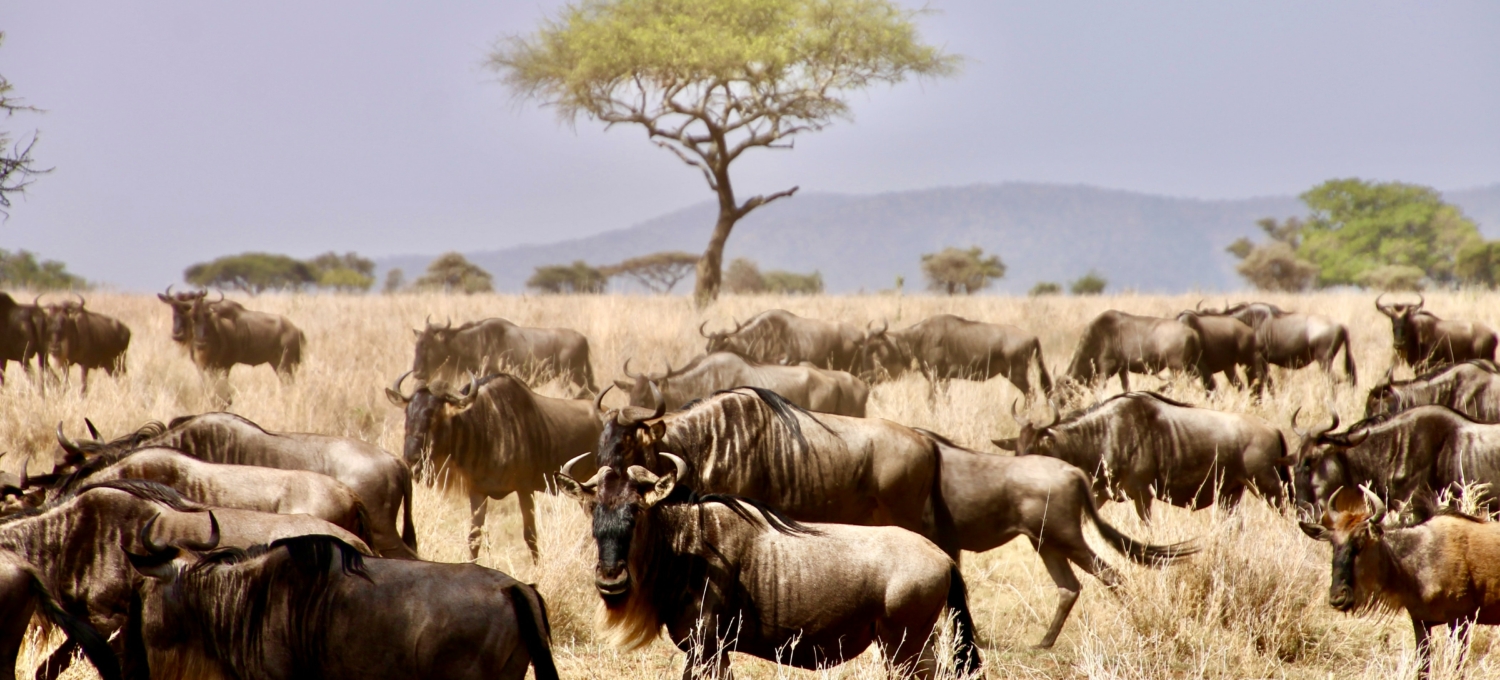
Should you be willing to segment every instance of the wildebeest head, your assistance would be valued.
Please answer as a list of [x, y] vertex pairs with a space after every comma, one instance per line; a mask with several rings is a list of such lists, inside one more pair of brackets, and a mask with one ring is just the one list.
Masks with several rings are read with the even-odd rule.
[[872, 322], [868, 326], [861, 345], [861, 355], [857, 365], [861, 373], [860, 377], [868, 381], [884, 378], [893, 378], [902, 374], [911, 365], [912, 355], [910, 347], [899, 337], [890, 333], [888, 323], [883, 323], [879, 329], [875, 329]]
[[416, 339], [412, 375], [420, 383], [424, 383], [432, 378], [444, 364], [449, 362], [453, 353], [452, 343], [454, 338], [462, 329], [454, 329], [451, 318], [442, 326], [432, 324], [429, 316], [422, 330], [412, 329]]
[[1341, 488], [1348, 488], [1349, 468], [1346, 452], [1366, 440], [1370, 431], [1359, 423], [1342, 433], [1333, 433], [1340, 423], [1337, 413], [1330, 408], [1331, 422], [1327, 427], [1305, 431], [1298, 428], [1297, 419], [1301, 409], [1293, 412], [1292, 429], [1300, 438], [1293, 475], [1293, 483], [1298, 502], [1317, 506], [1319, 499], [1329, 498]]
[[400, 391], [402, 383], [414, 371], [408, 371], [397, 378], [385, 392], [391, 403], [405, 410], [405, 437], [403, 456], [408, 465], [417, 471], [423, 453], [431, 444], [431, 435], [439, 421], [449, 418], [454, 413], [468, 409], [478, 396], [479, 388], [477, 379], [470, 373], [470, 383], [464, 391], [455, 393], [442, 381], [421, 386], [409, 396]]
[[220, 299], [212, 303], [206, 301], [205, 297], [198, 297], [191, 303], [190, 316], [192, 334], [191, 342], [194, 347], [202, 349], [211, 346], [219, 340], [220, 334], [220, 323], [224, 310], [220, 304], [224, 299], [220, 292]]
[[66, 356], [78, 338], [78, 324], [85, 311], [86, 302], [82, 296], [75, 293], [78, 298], [78, 303], [64, 302], [46, 305], [46, 315], [47, 323], [46, 334], [48, 345], [52, 354]]
[[731, 348], [730, 338], [739, 332], [746, 325], [741, 322], [736, 322], [735, 328], [727, 331], [711, 332], [705, 332], [705, 328], [708, 322], [706, 321], [700, 324], [699, 333], [708, 341], [706, 346], [705, 353], [710, 354], [721, 351], [735, 351]]
[[[642, 374], [635, 374], [629, 371], [630, 359], [627, 359], [622, 369], [628, 380], [614, 380], [615, 386], [628, 393], [631, 405], [653, 404], [660, 389], [665, 387], [670, 380], [675, 377], [675, 372], [669, 361], [666, 365], [666, 371], [660, 375]], [[596, 407], [598, 402], [596, 398]]]
[[1332, 507], [1322, 513], [1320, 523], [1302, 521], [1298, 524], [1308, 536], [1316, 540], [1331, 542], [1333, 549], [1331, 582], [1328, 601], [1333, 608], [1345, 612], [1370, 604], [1377, 589], [1361, 587], [1362, 583], [1380, 583], [1385, 562], [1375, 555], [1383, 536], [1382, 522], [1387, 512], [1385, 504], [1366, 486], [1358, 490], [1343, 488], [1332, 500]]
[[1060, 414], [1054, 404], [1049, 403], [1049, 407], [1052, 412], [1052, 419], [1047, 424], [1034, 423], [1017, 412], [1017, 401], [1012, 401], [1011, 414], [1021, 427], [1017, 438], [991, 440], [999, 448], [1013, 451], [1020, 455], [1051, 455], [1056, 442], [1055, 434], [1052, 429], [1060, 422]]
[[169, 305], [173, 312], [173, 322], [171, 334], [172, 340], [178, 342], [188, 342], [192, 332], [192, 309], [194, 302], [202, 299], [207, 295], [206, 291], [172, 293], [170, 285], [165, 292], [158, 294], [158, 299]]
[[1413, 338], [1407, 337], [1417, 332], [1413, 320], [1421, 311], [1425, 303], [1425, 298], [1419, 294], [1419, 303], [1400, 303], [1382, 304], [1381, 300], [1384, 294], [1380, 294], [1375, 302], [1376, 309], [1391, 319], [1392, 324], [1393, 346], [1398, 349], [1404, 348]]
[[651, 508], [672, 494], [678, 480], [686, 474], [686, 461], [672, 454], [663, 452], [659, 455], [673, 462], [674, 470], [663, 475], [657, 475], [641, 465], [631, 465], [622, 469], [603, 464], [592, 478], [581, 482], [569, 475], [573, 465], [589, 454], [576, 458], [564, 465], [557, 478], [563, 491], [578, 500], [592, 519], [592, 528], [598, 551], [595, 573], [595, 586], [609, 608], [625, 607], [634, 585], [646, 576], [642, 572], [647, 568], [652, 528]]

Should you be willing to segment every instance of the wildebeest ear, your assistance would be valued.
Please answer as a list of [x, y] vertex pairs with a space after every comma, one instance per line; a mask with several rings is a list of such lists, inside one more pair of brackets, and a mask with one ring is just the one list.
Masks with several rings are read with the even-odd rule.
[[654, 441], [660, 441], [664, 436], [666, 432], [666, 424], [661, 420], [657, 420], [649, 425], [651, 436]]
[[595, 495], [593, 491], [584, 487], [583, 484], [570, 476], [559, 473], [555, 477], [558, 489], [566, 495], [576, 500], [583, 502], [594, 500]]
[[413, 333], [416, 338], [420, 338], [422, 335], [422, 331], [417, 329], [411, 329]]
[[643, 502], [644, 506], [649, 508], [669, 496], [675, 487], [676, 479], [676, 475], [674, 471], [658, 478], [650, 490], [643, 494]]
[[1303, 521], [1299, 521], [1299, 526], [1304, 533], [1314, 540], [1323, 541], [1330, 541], [1327, 528], [1319, 524]]
[[125, 550], [126, 554], [133, 568], [143, 575], [157, 580], [169, 583], [175, 579], [178, 573], [177, 567], [174, 561], [177, 551], [173, 550], [168, 556], [139, 555]]
[[1018, 440], [1017, 438], [1007, 438], [1003, 439], [992, 439], [992, 443], [1000, 449], [1014, 452], [1017, 450]]
[[384, 391], [388, 399], [391, 403], [399, 408], [406, 409], [407, 403], [400, 394], [387, 386]]

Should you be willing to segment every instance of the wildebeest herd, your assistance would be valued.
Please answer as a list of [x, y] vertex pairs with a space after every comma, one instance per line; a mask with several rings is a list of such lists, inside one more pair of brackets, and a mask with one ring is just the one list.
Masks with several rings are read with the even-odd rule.
[[[0, 520], [0, 677], [11, 677], [33, 612], [68, 638], [36, 671], [39, 678], [57, 677], [80, 650], [104, 677], [519, 677], [556, 678], [546, 604], [536, 588], [484, 566], [421, 561], [413, 520], [413, 482], [444, 480], [471, 500], [470, 557], [478, 557], [488, 500], [517, 495], [526, 547], [540, 554], [534, 495], [551, 491], [576, 498], [591, 523], [602, 632], [623, 648], [637, 648], [665, 633], [687, 656], [683, 677], [729, 677], [729, 650], [808, 669], [839, 664], [876, 645], [893, 672], [931, 678], [941, 666], [966, 677], [982, 666], [959, 555], [988, 551], [1025, 536], [1060, 592], [1040, 647], [1054, 645], [1082, 589], [1075, 566], [1115, 588], [1121, 576], [1085, 542], [1084, 523], [1129, 561], [1159, 569], [1194, 558], [1197, 541], [1158, 545], [1133, 539], [1100, 516], [1101, 504], [1128, 501], [1145, 521], [1155, 500], [1195, 509], [1218, 503], [1231, 511], [1250, 490], [1334, 546], [1329, 604], [1340, 611], [1380, 605], [1410, 613], [1425, 674], [1431, 627], [1500, 623], [1500, 529], [1447, 505], [1455, 494], [1492, 511], [1500, 505], [1500, 367], [1494, 363], [1496, 334], [1483, 324], [1439, 319], [1416, 304], [1385, 304], [1375, 306], [1392, 320], [1393, 351], [1419, 375], [1399, 382], [1390, 373], [1368, 392], [1365, 419], [1339, 431], [1339, 418], [1307, 430], [1294, 414], [1287, 433], [1255, 416], [1194, 407], [1155, 392], [1129, 392], [1129, 373], [1178, 372], [1215, 391], [1215, 373], [1265, 399], [1277, 396], [1268, 366], [1319, 368], [1356, 382], [1348, 328], [1325, 318], [1252, 302], [1158, 318], [1108, 311], [1084, 328], [1065, 372], [1050, 375], [1037, 337], [1015, 327], [940, 314], [902, 329], [811, 319], [772, 309], [719, 332], [699, 325], [705, 352], [659, 373], [630, 371], [598, 390], [587, 338], [574, 330], [523, 327], [502, 319], [423, 325], [410, 370], [394, 378], [384, 393], [406, 416], [400, 456], [358, 439], [270, 430], [230, 412], [191, 414], [106, 437], [91, 422], [57, 426], [54, 465], [5, 479]], [[993, 442], [1016, 456], [970, 450], [939, 433], [866, 416], [870, 385], [920, 373], [937, 393], [950, 381], [1004, 377], [1050, 413], [1040, 422], [1007, 405], [1021, 432]], [[39, 388], [71, 389], [53, 373], [77, 365], [86, 391], [91, 368], [122, 372], [131, 329], [77, 301], [25, 304], [0, 293], [0, 360], [20, 362]], [[289, 382], [307, 350], [305, 334], [284, 317], [170, 289], [159, 297], [172, 311], [171, 337], [205, 376], [223, 382], [235, 364], [267, 364]], [[1095, 403], [1080, 403], [1117, 375], [1125, 392]], [[555, 377], [574, 398], [539, 395], [532, 387]], [[616, 387], [629, 404], [607, 408], [606, 395]], [[939, 631], [952, 622], [952, 643], [939, 646]]]

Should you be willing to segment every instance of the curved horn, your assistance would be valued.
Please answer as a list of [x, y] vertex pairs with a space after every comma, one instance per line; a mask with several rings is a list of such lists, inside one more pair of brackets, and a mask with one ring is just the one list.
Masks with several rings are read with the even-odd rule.
[[1323, 434], [1337, 429], [1340, 424], [1340, 419], [1338, 413], [1335, 411], [1331, 413], [1331, 423], [1328, 428], [1322, 431]]
[[704, 329], [709, 321], [705, 320], [700, 325], [698, 330], [701, 336], [707, 339], [712, 339], [712, 335], [705, 333]]
[[1419, 299], [1419, 303], [1414, 307], [1412, 311], [1417, 311], [1423, 308], [1425, 304], [1425, 298], [1418, 292]]
[[573, 476], [571, 471], [574, 465], [593, 454], [592, 452], [586, 452], [571, 459], [564, 463], [559, 470], [559, 474], [573, 479]]
[[452, 403], [460, 409], [467, 409], [477, 398], [478, 389], [477, 378], [473, 372], [469, 372], [470, 383], [468, 393], [456, 395]]
[[1387, 508], [1384, 502], [1365, 485], [1361, 485], [1360, 489], [1365, 499], [1367, 504], [1371, 509], [1371, 515], [1368, 520], [1372, 526], [1379, 526], [1387, 513]]
[[151, 537], [156, 523], [160, 518], [162, 514], [158, 513], [150, 518], [141, 528], [138, 533], [138, 538], [148, 551], [148, 554], [159, 554], [172, 549], [172, 546], [163, 546], [155, 543]]
[[1292, 413], [1291, 423], [1291, 427], [1294, 433], [1300, 438], [1306, 438], [1308, 435], [1308, 431], [1298, 428], [1298, 417], [1300, 413], [1300, 406]]
[[21, 489], [25, 489], [31, 485], [27, 471], [29, 465], [30, 457], [23, 459], [23, 461], [19, 475], [19, 485]]
[[602, 416], [603, 412], [602, 401], [604, 397], [614, 386], [613, 384], [608, 384], [604, 389], [597, 394], [593, 404], [593, 410], [596, 416]]
[[670, 377], [673, 375], [674, 370], [669, 361], [664, 362], [665, 366], [665, 372], [662, 376], [663, 379]]
[[426, 328], [431, 328], [434, 326], [431, 322], [431, 317], [430, 313], [424, 318], [424, 323]]
[[215, 291], [219, 294], [219, 300], [215, 301], [215, 304], [223, 302], [225, 299], [225, 297], [222, 290]]
[[35, 307], [39, 306], [39, 302], [40, 298], [43, 295], [39, 294], [34, 297], [34, 302], [33, 300], [32, 306]]
[[164, 293], [165, 297], [171, 297], [172, 293], [171, 292], [174, 284], [169, 284], [169, 285]]
[[1200, 299], [1200, 300], [1195, 307], [1195, 311], [1202, 312], [1202, 306], [1206, 299]]
[[86, 306], [86, 301], [84, 297], [80, 294], [75, 291], [73, 293], [79, 300], [79, 304], [80, 310]]
[[1053, 400], [1049, 399], [1048, 402], [1049, 409], [1052, 415], [1050, 422], [1042, 428], [1049, 428], [1055, 426], [1060, 420], [1060, 411]]
[[102, 439], [96, 427], [89, 418], [85, 417], [85, 422], [86, 426], [90, 433], [92, 439], [97, 442], [102, 441]]
[[58, 422], [56, 429], [56, 436], [60, 445], [66, 452], [72, 456], [85, 457], [85, 453], [78, 444], [66, 436], [63, 430], [62, 422]]
[[632, 358], [627, 358], [624, 363], [623, 370], [624, 373], [629, 379], [636, 380], [640, 379], [642, 376], [634, 374], [629, 371], [629, 365]]
[[400, 375], [392, 384], [387, 393], [398, 398], [404, 403], [410, 403], [412, 396], [402, 393], [401, 386], [404, 381], [413, 371], [410, 370]]
[[190, 550], [198, 552], [204, 552], [212, 550], [218, 547], [221, 537], [220, 526], [212, 510], [208, 511], [210, 522], [210, 534], [207, 540], [202, 542], [185, 540], [178, 541], [177, 545]]
[[659, 418], [665, 414], [666, 406], [664, 398], [654, 381], [649, 381], [648, 386], [654, 401], [654, 412], [647, 420]]
[[675, 479], [679, 482], [683, 481], [687, 473], [687, 464], [684, 459], [671, 453], [665, 452], [658, 452], [657, 456], [665, 457], [671, 461], [675, 467]]
[[1389, 315], [1388, 307], [1381, 304], [1381, 300], [1382, 300], [1385, 293], [1379, 294], [1375, 303], [1376, 308], [1383, 313]]
[[1019, 398], [1013, 400], [1011, 407], [1011, 414], [1014, 420], [1019, 424], [1023, 426], [1030, 424], [1029, 418], [1028, 418], [1019, 414], [1017, 407], [1019, 402]]
[[447, 316], [445, 323], [444, 330], [450, 330], [452, 327], [452, 323], [451, 316]]

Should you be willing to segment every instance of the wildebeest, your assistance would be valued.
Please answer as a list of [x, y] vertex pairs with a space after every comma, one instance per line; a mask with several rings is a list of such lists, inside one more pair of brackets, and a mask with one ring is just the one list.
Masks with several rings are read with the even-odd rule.
[[1393, 381], [1389, 374], [1382, 383], [1372, 388], [1367, 397], [1365, 417], [1395, 413], [1421, 405], [1439, 405], [1446, 406], [1480, 422], [1493, 423], [1500, 422], [1500, 367], [1490, 361], [1472, 360], [1436, 369], [1410, 380]]
[[[185, 351], [192, 353], [191, 343], [193, 328], [192, 311], [194, 303], [205, 298], [208, 291], [182, 292], [172, 293], [170, 285], [165, 292], [157, 294], [158, 300], [170, 306], [173, 315], [170, 339]], [[220, 305], [219, 301], [209, 301], [207, 305]]]
[[1257, 346], [1255, 330], [1247, 324], [1231, 316], [1198, 310], [1184, 310], [1176, 317], [1179, 322], [1193, 329], [1198, 334], [1202, 353], [1202, 369], [1209, 377], [1216, 373], [1222, 373], [1230, 384], [1236, 387], [1242, 385], [1236, 368], [1244, 367], [1246, 381], [1259, 392], [1263, 387], [1266, 362]]
[[38, 612], [65, 633], [71, 646], [80, 647], [105, 680], [113, 680], [121, 677], [118, 660], [102, 635], [85, 620], [67, 612], [49, 589], [37, 569], [12, 552], [0, 549], [0, 680], [15, 680], [15, 667], [25, 632], [31, 621], [33, 612]]
[[533, 493], [548, 489], [547, 479], [565, 460], [591, 450], [598, 443], [601, 426], [595, 401], [546, 397], [532, 392], [520, 379], [504, 373], [471, 380], [465, 392], [455, 393], [442, 381], [427, 384], [409, 396], [401, 393], [402, 374], [386, 392], [393, 404], [406, 410], [404, 458], [413, 469], [420, 469], [424, 451], [429, 453], [432, 470], [451, 470], [459, 477], [471, 503], [472, 519], [470, 538], [470, 557], [476, 557], [487, 511], [487, 499], [502, 499], [514, 491], [522, 513], [524, 540], [534, 556], [538, 555]]
[[706, 322], [700, 325], [699, 332], [708, 340], [705, 353], [728, 351], [759, 363], [794, 365], [806, 361], [816, 366], [853, 373], [859, 372], [859, 354], [867, 335], [849, 322], [803, 318], [785, 310], [776, 309], [763, 312], [742, 323], [736, 323], [734, 330], [705, 333]]
[[1283, 476], [1289, 476], [1287, 446], [1279, 430], [1252, 416], [1193, 407], [1152, 392], [1122, 393], [1062, 420], [1057, 413], [1050, 424], [1035, 424], [1021, 418], [1021, 432], [1015, 440], [994, 440], [995, 445], [1014, 450], [1021, 455], [1046, 455], [1064, 460], [1091, 475], [1097, 498], [1130, 498], [1141, 520], [1149, 520], [1153, 497], [1174, 505], [1201, 510], [1217, 500], [1232, 509], [1249, 488], [1273, 503], [1281, 501]]
[[115, 318], [87, 310], [84, 298], [80, 295], [78, 303], [64, 302], [47, 305], [48, 329], [48, 350], [65, 376], [73, 365], [79, 366], [81, 371], [81, 392], [87, 392], [89, 371], [100, 368], [112, 377], [118, 372], [123, 373], [125, 369], [125, 354], [131, 339], [131, 330]]
[[864, 381], [848, 373], [804, 365], [758, 364], [728, 351], [698, 356], [681, 368], [674, 370], [668, 364], [666, 373], [659, 375], [631, 375], [627, 361], [625, 372], [630, 381], [615, 380], [615, 384], [629, 395], [632, 406], [650, 408], [654, 406], [650, 385], [654, 384], [663, 396], [668, 409], [674, 410], [691, 401], [710, 396], [716, 392], [742, 386], [761, 387], [775, 392], [807, 410], [856, 417], [865, 417], [869, 388]]
[[1164, 369], [1197, 376], [1208, 390], [1213, 390], [1212, 378], [1204, 368], [1201, 340], [1196, 331], [1174, 319], [1139, 316], [1109, 309], [1088, 324], [1069, 365], [1067, 376], [1069, 381], [1091, 385], [1096, 379], [1106, 380], [1115, 375], [1119, 376], [1123, 390], [1129, 391], [1129, 372], [1155, 374]]
[[1285, 311], [1269, 303], [1238, 303], [1219, 311], [1206, 312], [1231, 316], [1255, 328], [1257, 348], [1267, 363], [1296, 370], [1316, 361], [1324, 372], [1332, 375], [1332, 363], [1342, 349], [1344, 357], [1344, 369], [1351, 385], [1357, 381], [1355, 365], [1347, 327], [1321, 316]]
[[[269, 431], [242, 417], [231, 413], [215, 412], [176, 418], [170, 424], [148, 423], [136, 432], [106, 444], [99, 442], [72, 443], [90, 455], [147, 447], [170, 448], [210, 463], [309, 471], [327, 475], [350, 487], [362, 500], [372, 520], [371, 532], [378, 542], [373, 548], [380, 554], [397, 555], [417, 549], [411, 506], [411, 472], [401, 459], [373, 445], [356, 439], [317, 434]], [[401, 518], [398, 544], [395, 540], [398, 514]]]
[[1319, 504], [1327, 502], [1338, 488], [1368, 485], [1387, 502], [1416, 500], [1425, 504], [1442, 491], [1460, 492], [1465, 484], [1486, 484], [1476, 502], [1491, 507], [1500, 496], [1500, 425], [1478, 423], [1444, 406], [1421, 406], [1394, 414], [1377, 416], [1355, 423], [1342, 433], [1331, 433], [1340, 423], [1335, 412], [1328, 427], [1298, 434], [1304, 437], [1296, 457], [1294, 482], [1299, 502]]
[[793, 666], [811, 669], [840, 664], [876, 643], [896, 668], [929, 679], [935, 670], [934, 629], [946, 607], [954, 612], [958, 630], [953, 667], [964, 676], [977, 671], [980, 663], [963, 579], [957, 565], [930, 541], [899, 528], [827, 524], [801, 525], [761, 504], [731, 496], [698, 496], [675, 483], [686, 471], [685, 461], [666, 453], [676, 470], [659, 476], [640, 466], [602, 467], [586, 482], [559, 475], [560, 486], [578, 499], [592, 519], [598, 557], [594, 572], [596, 588], [604, 604], [604, 624], [618, 645], [633, 649], [650, 643], [664, 626], [671, 640], [688, 655], [683, 678], [729, 677], [730, 650]]
[[47, 350], [46, 315], [44, 310], [36, 304], [24, 304], [16, 302], [8, 293], [0, 292], [0, 385], [4, 385], [4, 374], [9, 362], [14, 361], [20, 364], [25, 371], [35, 379], [41, 377], [33, 371], [32, 360], [36, 361], [36, 368], [45, 374], [47, 367]]
[[414, 332], [416, 336], [415, 354], [411, 374], [419, 387], [440, 378], [454, 383], [469, 373], [484, 375], [500, 373], [505, 369], [566, 377], [581, 391], [596, 392], [589, 342], [585, 336], [571, 329], [522, 327], [500, 317], [462, 324], [455, 329], [450, 322], [443, 326], [436, 326], [428, 322], [423, 330]]
[[140, 608], [127, 633], [127, 643], [145, 654], [152, 677], [210, 677], [288, 680], [299, 678], [525, 678], [527, 666], [534, 666], [537, 680], [556, 680], [544, 603], [535, 589], [502, 573], [476, 565], [366, 559], [349, 546], [326, 535], [282, 539], [265, 546], [184, 556], [172, 546], [156, 546], [149, 535], [142, 537], [151, 552], [128, 555], [135, 569], [149, 577], [139, 586]]
[[1345, 613], [1360, 609], [1405, 610], [1413, 624], [1420, 677], [1427, 676], [1430, 664], [1430, 637], [1432, 628], [1444, 624], [1457, 631], [1466, 645], [1472, 625], [1500, 625], [1500, 564], [1494, 556], [1500, 553], [1500, 525], [1455, 513], [1440, 514], [1412, 527], [1385, 527], [1386, 504], [1365, 488], [1361, 504], [1354, 489], [1344, 489], [1332, 508], [1322, 513], [1320, 523], [1300, 522], [1301, 529], [1313, 539], [1332, 543], [1332, 571], [1328, 602], [1334, 608]]
[[1497, 343], [1496, 331], [1481, 323], [1458, 320], [1444, 320], [1424, 310], [1425, 298], [1419, 295], [1419, 302], [1415, 304], [1405, 303], [1381, 304], [1382, 295], [1377, 297], [1375, 305], [1380, 312], [1390, 318], [1392, 324], [1393, 347], [1404, 362], [1421, 370], [1471, 360], [1494, 360]]
[[306, 338], [302, 331], [283, 316], [250, 310], [233, 301], [221, 300], [211, 303], [202, 297], [192, 303], [190, 314], [192, 324], [191, 355], [200, 369], [208, 373], [227, 374], [237, 363], [252, 366], [268, 364], [284, 379], [292, 378], [301, 361]]
[[1011, 325], [983, 323], [948, 314], [931, 316], [903, 330], [890, 331], [885, 327], [870, 332], [863, 346], [862, 370], [872, 376], [883, 374], [895, 379], [907, 370], [914, 359], [928, 380], [941, 381], [956, 379], [985, 381], [998, 375], [1006, 378], [1025, 395], [1031, 394], [1029, 372], [1032, 364], [1036, 364], [1041, 392], [1051, 395], [1052, 383], [1044, 362], [1039, 341], [1036, 336]]

